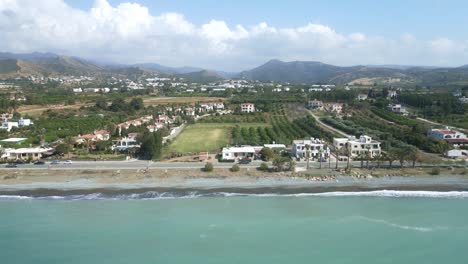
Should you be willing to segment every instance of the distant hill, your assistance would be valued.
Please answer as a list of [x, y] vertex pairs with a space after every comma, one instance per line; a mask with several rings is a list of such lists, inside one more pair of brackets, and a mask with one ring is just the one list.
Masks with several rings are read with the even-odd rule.
[[174, 75], [177, 77], [182, 78], [188, 82], [205, 83], [214, 82], [219, 81], [224, 79], [223, 77], [212, 71], [202, 70], [203, 71]]
[[238, 77], [244, 79], [250, 80], [271, 81], [298, 83], [324, 83], [345, 84], [349, 83], [371, 85], [375, 83], [382, 84], [400, 84], [445, 86], [450, 85], [459, 85], [468, 84], [468, 66], [464, 66], [457, 68], [439, 68], [420, 66], [400, 66], [396, 65], [384, 66], [360, 66], [342, 67], [311, 61], [301, 61], [285, 62], [277, 60], [272, 60], [264, 64], [251, 70], [241, 72]]
[[289, 62], [285, 62], [278, 60], [272, 60], [261, 66], [248, 71], [241, 72], [239, 78], [264, 81], [276, 81], [298, 83], [310, 83], [319, 82], [333, 78], [333, 77], [350, 71], [350, 69], [326, 64], [319, 62], [305, 62], [299, 61]]
[[143, 63], [139, 64], [134, 64], [130, 66], [137, 67], [144, 69], [152, 70], [165, 73], [172, 74], [182, 74], [195, 72], [199, 72], [205, 69], [194, 67], [170, 67], [154, 63]]

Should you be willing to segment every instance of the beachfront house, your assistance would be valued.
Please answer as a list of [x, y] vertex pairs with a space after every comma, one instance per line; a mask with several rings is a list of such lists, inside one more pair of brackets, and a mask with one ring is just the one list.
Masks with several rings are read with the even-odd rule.
[[338, 150], [343, 149], [348, 149], [350, 152], [352, 158], [355, 158], [361, 155], [370, 155], [370, 157], [374, 157], [381, 154], [381, 143], [372, 139], [372, 138], [368, 136], [363, 135], [357, 140], [356, 137], [342, 138], [334, 138], [333, 143], [334, 147]]
[[37, 160], [42, 158], [42, 157], [51, 155], [55, 152], [53, 148], [48, 148], [36, 147], [34, 148], [17, 148], [19, 149], [9, 148], [3, 149], [3, 154], [2, 152], [1, 158], [5, 160]]
[[300, 159], [309, 157], [309, 159], [320, 158], [328, 159], [330, 153], [330, 149], [326, 146], [325, 142], [319, 139], [311, 138], [310, 139], [294, 140], [292, 143], [292, 150], [291, 152], [293, 156]]
[[254, 156], [259, 154], [263, 147], [259, 146], [238, 146], [234, 147], [227, 147], [223, 148], [222, 153], [222, 159], [232, 161], [249, 158], [253, 158]]

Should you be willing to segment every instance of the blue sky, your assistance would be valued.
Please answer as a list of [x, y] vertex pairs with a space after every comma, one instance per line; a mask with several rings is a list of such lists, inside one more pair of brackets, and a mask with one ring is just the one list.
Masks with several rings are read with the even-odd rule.
[[279, 1], [267, 0], [239, 0], [233, 1], [207, 0], [44, 0], [0, 0], [0, 51], [21, 52], [52, 52], [95, 60], [128, 64], [150, 62], [171, 66], [192, 66], [229, 71], [238, 71], [255, 67], [271, 59], [319, 61], [337, 65], [394, 64], [440, 66], [460, 66], [468, 63], [468, 1], [456, 0], [389, 0], [385, 1], [371, 0], [330, 0], [326, 1], [300, 0]]
[[[464, 39], [468, 34], [468, 28], [463, 25], [468, 25], [468, 1], [458, 0], [388, 0], [384, 1], [376, 0], [288, 0], [229, 0], [158, 0], [154, 1], [144, 0], [131, 1], [148, 7], [153, 15], [165, 12], [175, 12], [184, 14], [186, 18], [196, 24], [202, 24], [214, 19], [224, 20], [230, 25], [242, 24], [246, 26], [264, 22], [276, 27], [296, 27], [310, 22], [328, 25], [338, 31], [348, 33], [359, 31], [368, 34], [394, 37], [406, 33], [411, 33], [421, 38], [446, 37], [453, 39]], [[94, 0], [81, 0], [77, 1], [67, 0], [70, 5], [86, 10], [93, 6]], [[109, 4], [116, 5], [129, 1], [123, 0], [110, 0]]]

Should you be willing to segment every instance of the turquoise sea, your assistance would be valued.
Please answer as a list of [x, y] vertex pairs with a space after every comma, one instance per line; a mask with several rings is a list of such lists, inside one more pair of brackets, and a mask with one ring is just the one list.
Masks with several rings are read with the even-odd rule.
[[455, 193], [448, 195], [427, 193], [403, 193], [392, 195], [373, 194], [335, 195], [244, 196], [226, 195], [213, 197], [141, 199], [133, 196], [101, 199], [97, 196], [75, 197], [71, 199], [60, 197], [37, 198], [17, 197], [1, 197], [0, 202], [0, 263], [6, 264], [79, 263], [113, 264], [120, 263], [214, 263], [374, 263], [468, 263], [468, 200], [466, 193]]

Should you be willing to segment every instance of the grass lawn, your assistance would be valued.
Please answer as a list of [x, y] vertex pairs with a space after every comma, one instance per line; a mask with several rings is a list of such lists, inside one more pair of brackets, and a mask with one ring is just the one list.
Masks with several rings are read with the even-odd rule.
[[197, 124], [187, 126], [181, 134], [165, 149], [164, 154], [177, 153], [190, 153], [219, 150], [229, 144], [231, 139], [231, 130], [234, 126], [238, 125], [242, 127], [258, 127], [269, 126], [269, 124], [261, 123], [242, 123], [238, 124], [232, 123], [199, 123]]

